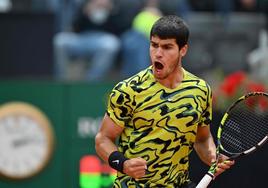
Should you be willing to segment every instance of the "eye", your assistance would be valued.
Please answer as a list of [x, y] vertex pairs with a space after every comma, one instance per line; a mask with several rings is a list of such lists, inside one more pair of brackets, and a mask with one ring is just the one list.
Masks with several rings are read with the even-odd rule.
[[151, 46], [154, 48], [157, 48], [158, 46], [158, 44], [157, 43], [151, 42]]
[[172, 46], [170, 45], [165, 45], [164, 44], [163, 49], [167, 50], [172, 49]]

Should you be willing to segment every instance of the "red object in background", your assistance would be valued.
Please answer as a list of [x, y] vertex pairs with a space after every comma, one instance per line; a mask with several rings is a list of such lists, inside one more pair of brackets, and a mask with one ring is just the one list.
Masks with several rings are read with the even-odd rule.
[[246, 74], [242, 71], [238, 71], [238, 72], [233, 73], [229, 75], [226, 77], [225, 78], [223, 82], [220, 86], [221, 91], [227, 96], [231, 96], [235, 95], [236, 92], [240, 85], [244, 82], [246, 78]]
[[260, 105], [261, 110], [265, 111], [268, 107], [268, 103], [267, 98], [263, 97], [262, 97], [259, 102], [259, 107]]
[[102, 162], [97, 156], [93, 155], [84, 155], [80, 160], [80, 173], [97, 173], [110, 174], [115, 174], [116, 172], [115, 170], [111, 168], [108, 164]]
[[260, 83], [250, 82], [247, 86], [247, 91], [250, 92], [265, 92], [265, 85], [264, 85]]
[[[215, 92], [216, 93], [213, 97], [213, 103], [215, 108], [216, 106], [216, 109], [225, 109], [233, 103], [237, 98], [242, 96], [248, 93], [255, 92], [265, 92], [267, 89], [265, 84], [261, 82], [252, 81], [245, 71], [238, 71], [228, 75], [224, 78], [222, 83], [217, 88]], [[252, 98], [246, 101], [247, 105], [251, 108], [259, 108], [260, 110], [264, 110], [268, 108], [268, 104], [267, 100], [264, 100], [264, 97], [258, 97], [256, 98]]]
[[[247, 88], [246, 88], [248, 92], [265, 92], [266, 89], [264, 84], [252, 82], [250, 82], [247, 86]], [[268, 107], [268, 103], [266, 99], [266, 97], [260, 96], [258, 99], [257, 103], [258, 107], [262, 110], [266, 109]]]
[[102, 165], [101, 160], [97, 157], [93, 155], [85, 155], [87, 156], [83, 156], [80, 161], [80, 173], [101, 173], [102, 167], [101, 169]]

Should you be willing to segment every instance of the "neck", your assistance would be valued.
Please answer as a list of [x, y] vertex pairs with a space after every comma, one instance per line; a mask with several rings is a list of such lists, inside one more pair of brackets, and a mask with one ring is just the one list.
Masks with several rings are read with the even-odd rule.
[[180, 65], [178, 68], [174, 70], [175, 71], [166, 78], [164, 79], [156, 79], [160, 84], [168, 88], [173, 89], [177, 87], [182, 81], [184, 76], [182, 67]]

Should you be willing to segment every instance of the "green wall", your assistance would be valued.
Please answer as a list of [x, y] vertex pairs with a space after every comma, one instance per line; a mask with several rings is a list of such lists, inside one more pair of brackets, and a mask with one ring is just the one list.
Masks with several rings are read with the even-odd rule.
[[53, 156], [47, 167], [43, 171], [32, 178], [20, 181], [13, 181], [5, 179], [0, 179], [0, 187], [3, 188], [63, 188], [79, 188], [79, 161], [83, 155], [95, 154], [94, 143], [94, 137], [97, 127], [92, 127], [92, 123], [98, 124], [105, 111], [107, 97], [114, 84], [114, 83], [93, 84], [83, 83], [58, 83], [46, 81], [0, 81], [0, 104], [2, 104], [13, 101], [21, 101], [29, 103], [36, 106], [44, 112], [52, 123], [56, 140]]
[[[110, 188], [114, 173], [109, 170], [95, 158], [94, 141], [94, 137], [97, 131], [102, 117], [105, 112], [107, 96], [115, 83], [98, 83], [94, 84], [82, 83], [60, 83], [45, 81], [0, 81], [0, 105], [12, 101], [21, 101], [29, 103], [36, 106], [44, 112], [52, 123], [55, 134], [56, 141], [53, 156], [47, 167], [42, 172], [31, 178], [21, 181], [13, 181], [0, 178], [0, 188]], [[251, 155], [239, 160], [235, 166], [217, 178], [211, 186], [216, 188], [231, 187], [267, 187], [266, 177], [268, 173], [268, 168], [260, 161], [266, 161], [268, 157], [268, 145], [265, 145], [262, 149]], [[208, 167], [202, 163], [193, 152], [190, 165], [190, 176], [193, 181], [198, 182], [206, 172]], [[92, 173], [84, 173], [82, 177], [80, 174], [80, 160], [83, 158], [93, 158], [96, 162], [85, 162], [89, 167], [94, 166], [98, 163], [97, 168], [101, 169], [105, 169], [96, 174]], [[214, 136], [216, 128], [220, 121], [221, 117], [215, 112], [211, 129]], [[97, 182], [101, 182], [102, 186], [98, 186]], [[80, 181], [83, 182], [83, 187], [80, 186]]]

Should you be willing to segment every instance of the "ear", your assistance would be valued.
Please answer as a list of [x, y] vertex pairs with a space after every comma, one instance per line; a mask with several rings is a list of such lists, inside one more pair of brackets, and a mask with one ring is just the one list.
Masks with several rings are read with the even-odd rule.
[[184, 45], [180, 50], [180, 53], [183, 58], [186, 54], [188, 49], [188, 44]]

